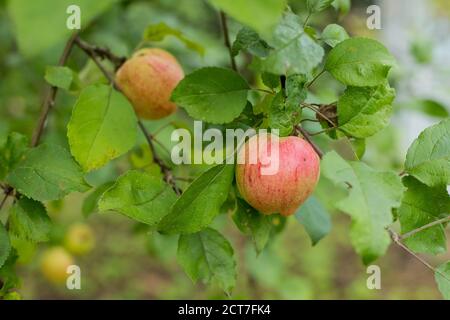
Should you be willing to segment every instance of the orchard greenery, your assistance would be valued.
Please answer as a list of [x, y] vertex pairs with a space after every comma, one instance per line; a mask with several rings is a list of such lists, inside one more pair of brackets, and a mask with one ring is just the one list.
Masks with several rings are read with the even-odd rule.
[[[389, 84], [389, 72], [396, 64], [395, 58], [380, 42], [368, 38], [350, 37], [342, 26], [332, 23], [321, 31], [309, 25], [309, 17], [320, 11], [338, 9], [343, 15], [348, 9], [347, 1], [307, 0], [307, 11], [298, 16], [281, 0], [249, 1], [208, 0], [221, 13], [222, 25], [226, 27], [227, 19], [232, 19], [242, 27], [222, 50], [229, 51], [232, 68], [208, 65], [187, 74], [173, 91], [170, 99], [194, 120], [202, 120], [204, 125], [222, 130], [230, 128], [278, 129], [282, 137], [296, 135], [306, 139], [321, 157], [321, 179], [326, 179], [347, 194], [333, 206], [351, 218], [350, 234], [352, 245], [366, 265], [385, 254], [391, 244], [406, 245], [412, 253], [441, 254], [447, 252], [445, 228], [450, 220], [450, 200], [447, 190], [450, 179], [450, 118], [424, 130], [410, 146], [401, 172], [375, 170], [364, 163], [365, 140], [390, 125], [395, 91]], [[12, 237], [35, 243], [48, 241], [52, 222], [47, 214], [45, 204], [74, 192], [88, 193], [83, 206], [83, 214], [115, 212], [135, 221], [151, 232], [179, 235], [177, 260], [192, 281], [215, 282], [228, 294], [232, 293], [238, 274], [235, 254], [231, 242], [212, 226], [216, 217], [225, 214], [230, 216], [229, 223], [234, 225], [253, 242], [256, 252], [260, 253], [277, 233], [282, 232], [285, 219], [295, 219], [302, 225], [315, 245], [332, 230], [331, 220], [325, 205], [313, 194], [298, 208], [294, 217], [261, 214], [244, 200], [237, 190], [234, 165], [183, 165], [181, 169], [160, 155], [161, 151], [136, 115], [130, 102], [116, 85], [113, 74], [125, 61], [107, 49], [83, 42], [83, 32], [75, 35], [65, 28], [65, 15], [32, 12], [34, 24], [40, 25], [40, 32], [51, 35], [42, 39], [30, 36], [30, 11], [40, 9], [24, 0], [9, 1], [9, 11], [16, 26], [19, 49], [30, 58], [53, 46], [67, 42], [66, 48], [78, 47], [87, 53], [86, 58], [99, 63], [105, 76], [86, 84], [81, 79], [80, 70], [73, 70], [63, 64], [49, 66], [44, 77], [55, 94], [59, 90], [78, 97], [67, 125], [68, 149], [51, 142], [40, 143], [41, 132], [37, 129], [32, 141], [19, 132], [12, 132], [0, 143], [0, 179], [4, 194], [3, 206], [9, 205], [7, 222], [0, 225], [0, 297], [6, 297], [21, 284], [15, 273], [18, 251], [12, 241]], [[158, 42], [170, 36], [178, 39], [181, 44], [201, 55], [208, 50], [167, 23], [160, 23], [143, 30], [141, 45], [158, 46]], [[128, 156], [131, 168], [112, 181], [93, 187], [86, 178], [90, 172], [103, 167], [115, 159]], [[319, 78], [327, 74], [345, 88], [336, 102], [317, 104], [312, 93], [321, 89]], [[83, 26], [106, 10], [114, 1], [78, 1], [83, 13]], [[437, 286], [445, 298], [450, 299], [450, 261], [434, 268]], [[351, 157], [333, 149], [334, 141], [344, 141], [351, 150]], [[74, 1], [50, 0], [55, 11], [62, 11]], [[320, 123], [321, 131], [308, 132], [307, 119]], [[235, 62], [241, 54], [252, 59], [246, 67]], [[193, 180], [188, 183], [174, 179], [180, 172]], [[401, 233], [394, 232], [393, 223], [400, 223]], [[136, 149], [147, 152], [140, 158], [136, 156]], [[143, 147], [142, 132], [149, 143]], [[224, 38], [232, 37], [225, 28]]]

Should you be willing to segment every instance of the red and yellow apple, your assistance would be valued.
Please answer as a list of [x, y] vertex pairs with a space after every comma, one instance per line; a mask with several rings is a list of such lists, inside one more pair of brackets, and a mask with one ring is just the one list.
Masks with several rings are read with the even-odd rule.
[[[255, 135], [248, 140], [239, 151], [236, 169], [236, 178], [238, 190], [243, 198], [253, 207], [263, 214], [274, 214], [278, 213], [284, 216], [293, 215], [299, 207], [314, 191], [320, 175], [320, 159], [309, 143], [300, 137], [292, 136], [279, 138], [273, 135], [267, 135], [267, 142], [261, 145], [261, 135]], [[269, 167], [275, 168], [277, 170], [264, 170]]]
[[170, 101], [172, 92], [179, 82], [185, 76], [183, 70], [175, 57], [167, 51], [157, 48], [147, 48], [138, 51], [120, 67], [116, 74], [116, 81], [118, 86], [132, 104], [138, 116], [145, 119], [159, 119], [167, 116], [173, 113], [176, 109], [176, 104]]

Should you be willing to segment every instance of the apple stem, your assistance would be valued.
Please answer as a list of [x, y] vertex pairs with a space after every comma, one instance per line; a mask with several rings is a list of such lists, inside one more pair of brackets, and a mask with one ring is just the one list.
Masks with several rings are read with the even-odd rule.
[[324, 157], [323, 156], [323, 153], [319, 147], [313, 142], [311, 137], [309, 133], [304, 129], [300, 126], [296, 126], [295, 128], [301, 133], [304, 138], [313, 148], [319, 157], [320, 158]]

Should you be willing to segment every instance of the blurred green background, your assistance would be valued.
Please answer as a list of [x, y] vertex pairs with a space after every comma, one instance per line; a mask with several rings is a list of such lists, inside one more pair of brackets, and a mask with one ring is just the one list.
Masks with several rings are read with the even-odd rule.
[[[153, 233], [117, 214], [94, 214], [86, 218], [82, 215], [83, 195], [74, 194], [61, 201], [46, 204], [55, 225], [51, 242], [37, 247], [27, 244], [15, 244], [20, 248], [21, 260], [18, 269], [23, 282], [19, 290], [24, 299], [210, 299], [226, 297], [218, 287], [192, 283], [176, 262], [177, 238]], [[250, 240], [239, 233], [225, 211], [214, 223], [232, 243], [238, 263], [238, 283], [231, 298], [247, 299], [439, 299], [432, 272], [397, 247], [391, 246], [387, 255], [375, 263], [382, 268], [382, 290], [368, 290], [366, 269], [351, 247], [349, 237], [349, 217], [332, 211], [333, 227], [331, 233], [313, 248], [305, 231], [294, 218], [288, 219], [284, 232], [275, 236], [264, 252], [257, 257]], [[399, 66], [393, 73], [391, 80], [398, 93], [396, 112], [392, 125], [367, 141], [365, 160], [377, 169], [393, 168], [399, 171], [409, 144], [423, 128], [448, 115], [449, 93], [432, 83], [437, 82], [448, 89], [450, 82], [450, 3], [445, 0], [435, 1], [397, 1], [411, 6], [413, 16], [400, 16], [402, 11], [386, 1], [377, 1], [382, 9], [383, 30], [369, 30], [366, 26], [366, 8], [375, 1], [352, 1], [351, 11], [344, 17], [334, 10], [328, 10], [313, 17], [310, 24], [319, 30], [333, 22], [341, 23], [352, 36], [360, 35], [377, 38], [389, 47], [399, 61]], [[171, 36], [157, 45], [170, 51], [178, 58], [186, 73], [201, 66], [228, 64], [228, 53], [224, 47], [217, 12], [203, 0], [183, 0], [133, 1], [119, 1], [93, 22], [82, 34], [85, 39], [100, 46], [107, 46], [118, 55], [129, 56], [139, 44], [146, 25], [163, 22], [182, 31], [207, 49], [204, 56], [190, 50]], [[44, 78], [45, 66], [56, 64], [63, 43], [38, 56], [28, 57], [18, 48], [14, 23], [5, 0], [0, 0], [0, 139], [4, 139], [9, 131], [16, 131], [31, 136], [46, 89]], [[54, 285], [46, 281], [39, 270], [40, 258], [47, 247], [61, 244], [68, 227], [77, 222], [88, 223], [94, 231], [96, 239], [95, 249], [86, 256], [74, 258], [82, 273], [82, 290], [68, 291], [64, 285]], [[49, 121], [44, 139], [66, 145], [66, 127], [76, 96], [60, 93]], [[67, 65], [78, 71], [84, 85], [102, 76], [79, 49], [75, 49]], [[96, 186], [111, 180], [129, 168], [128, 155], [89, 175], [88, 181]], [[185, 116], [181, 112], [167, 119], [146, 123], [163, 144], [169, 144], [170, 126], [160, 131], [165, 124], [184, 120]], [[324, 102], [334, 101], [340, 89], [331, 78], [322, 77], [315, 86], [322, 89], [314, 93], [315, 97]], [[341, 197], [327, 180], [321, 179], [316, 195], [326, 204], [332, 203]], [[304, 1], [289, 1], [295, 12], [303, 16]], [[131, 157], [135, 164], [145, 155], [137, 148]], [[232, 39], [241, 26], [237, 22], [230, 21]], [[438, 258], [427, 257], [432, 264], [450, 259], [450, 254]], [[238, 61], [243, 70], [249, 62], [242, 54]], [[256, 81], [250, 72], [243, 72], [251, 83]], [[407, 36], [397, 33], [398, 28], [407, 32]], [[37, 1], [45, 7], [45, 0]]]

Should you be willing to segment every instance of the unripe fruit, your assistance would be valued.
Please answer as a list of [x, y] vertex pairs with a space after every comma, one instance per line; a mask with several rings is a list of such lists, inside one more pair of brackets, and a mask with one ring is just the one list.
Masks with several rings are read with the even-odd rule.
[[184, 76], [184, 72], [175, 57], [166, 51], [158, 48], [152, 48], [150, 49], [143, 49], [138, 51], [120, 67], [116, 74], [116, 81], [118, 86], [131, 102], [138, 116], [147, 119], [159, 119], [167, 116], [173, 113], [176, 109], [176, 104], [170, 101], [172, 92], [179, 82]]
[[54, 248], [47, 249], [44, 253], [41, 260], [41, 271], [46, 279], [55, 284], [61, 284], [65, 282], [68, 276], [67, 269], [69, 266], [74, 264], [74, 261], [72, 257], [64, 248], [60, 247], [52, 247]]
[[71, 226], [67, 232], [64, 240], [64, 244], [66, 249], [73, 254], [78, 255], [84, 255], [90, 252], [94, 248], [95, 244], [95, 236], [91, 228], [86, 224], [80, 223], [76, 223]]
[[[236, 167], [236, 179], [239, 192], [249, 204], [263, 214], [272, 214], [279, 213], [284, 216], [288, 216], [294, 214], [298, 207], [313, 193], [320, 174], [320, 159], [308, 142], [301, 138], [293, 136], [280, 138], [268, 135], [266, 148], [258, 147], [259, 134], [250, 138], [240, 150], [238, 154], [238, 163]], [[270, 175], [264, 173], [264, 168], [275, 165], [277, 169], [275, 173]], [[278, 155], [271, 156], [271, 152], [276, 148], [278, 142]], [[256, 161], [250, 162], [252, 155], [256, 155]], [[272, 162], [269, 163], [267, 154]]]

